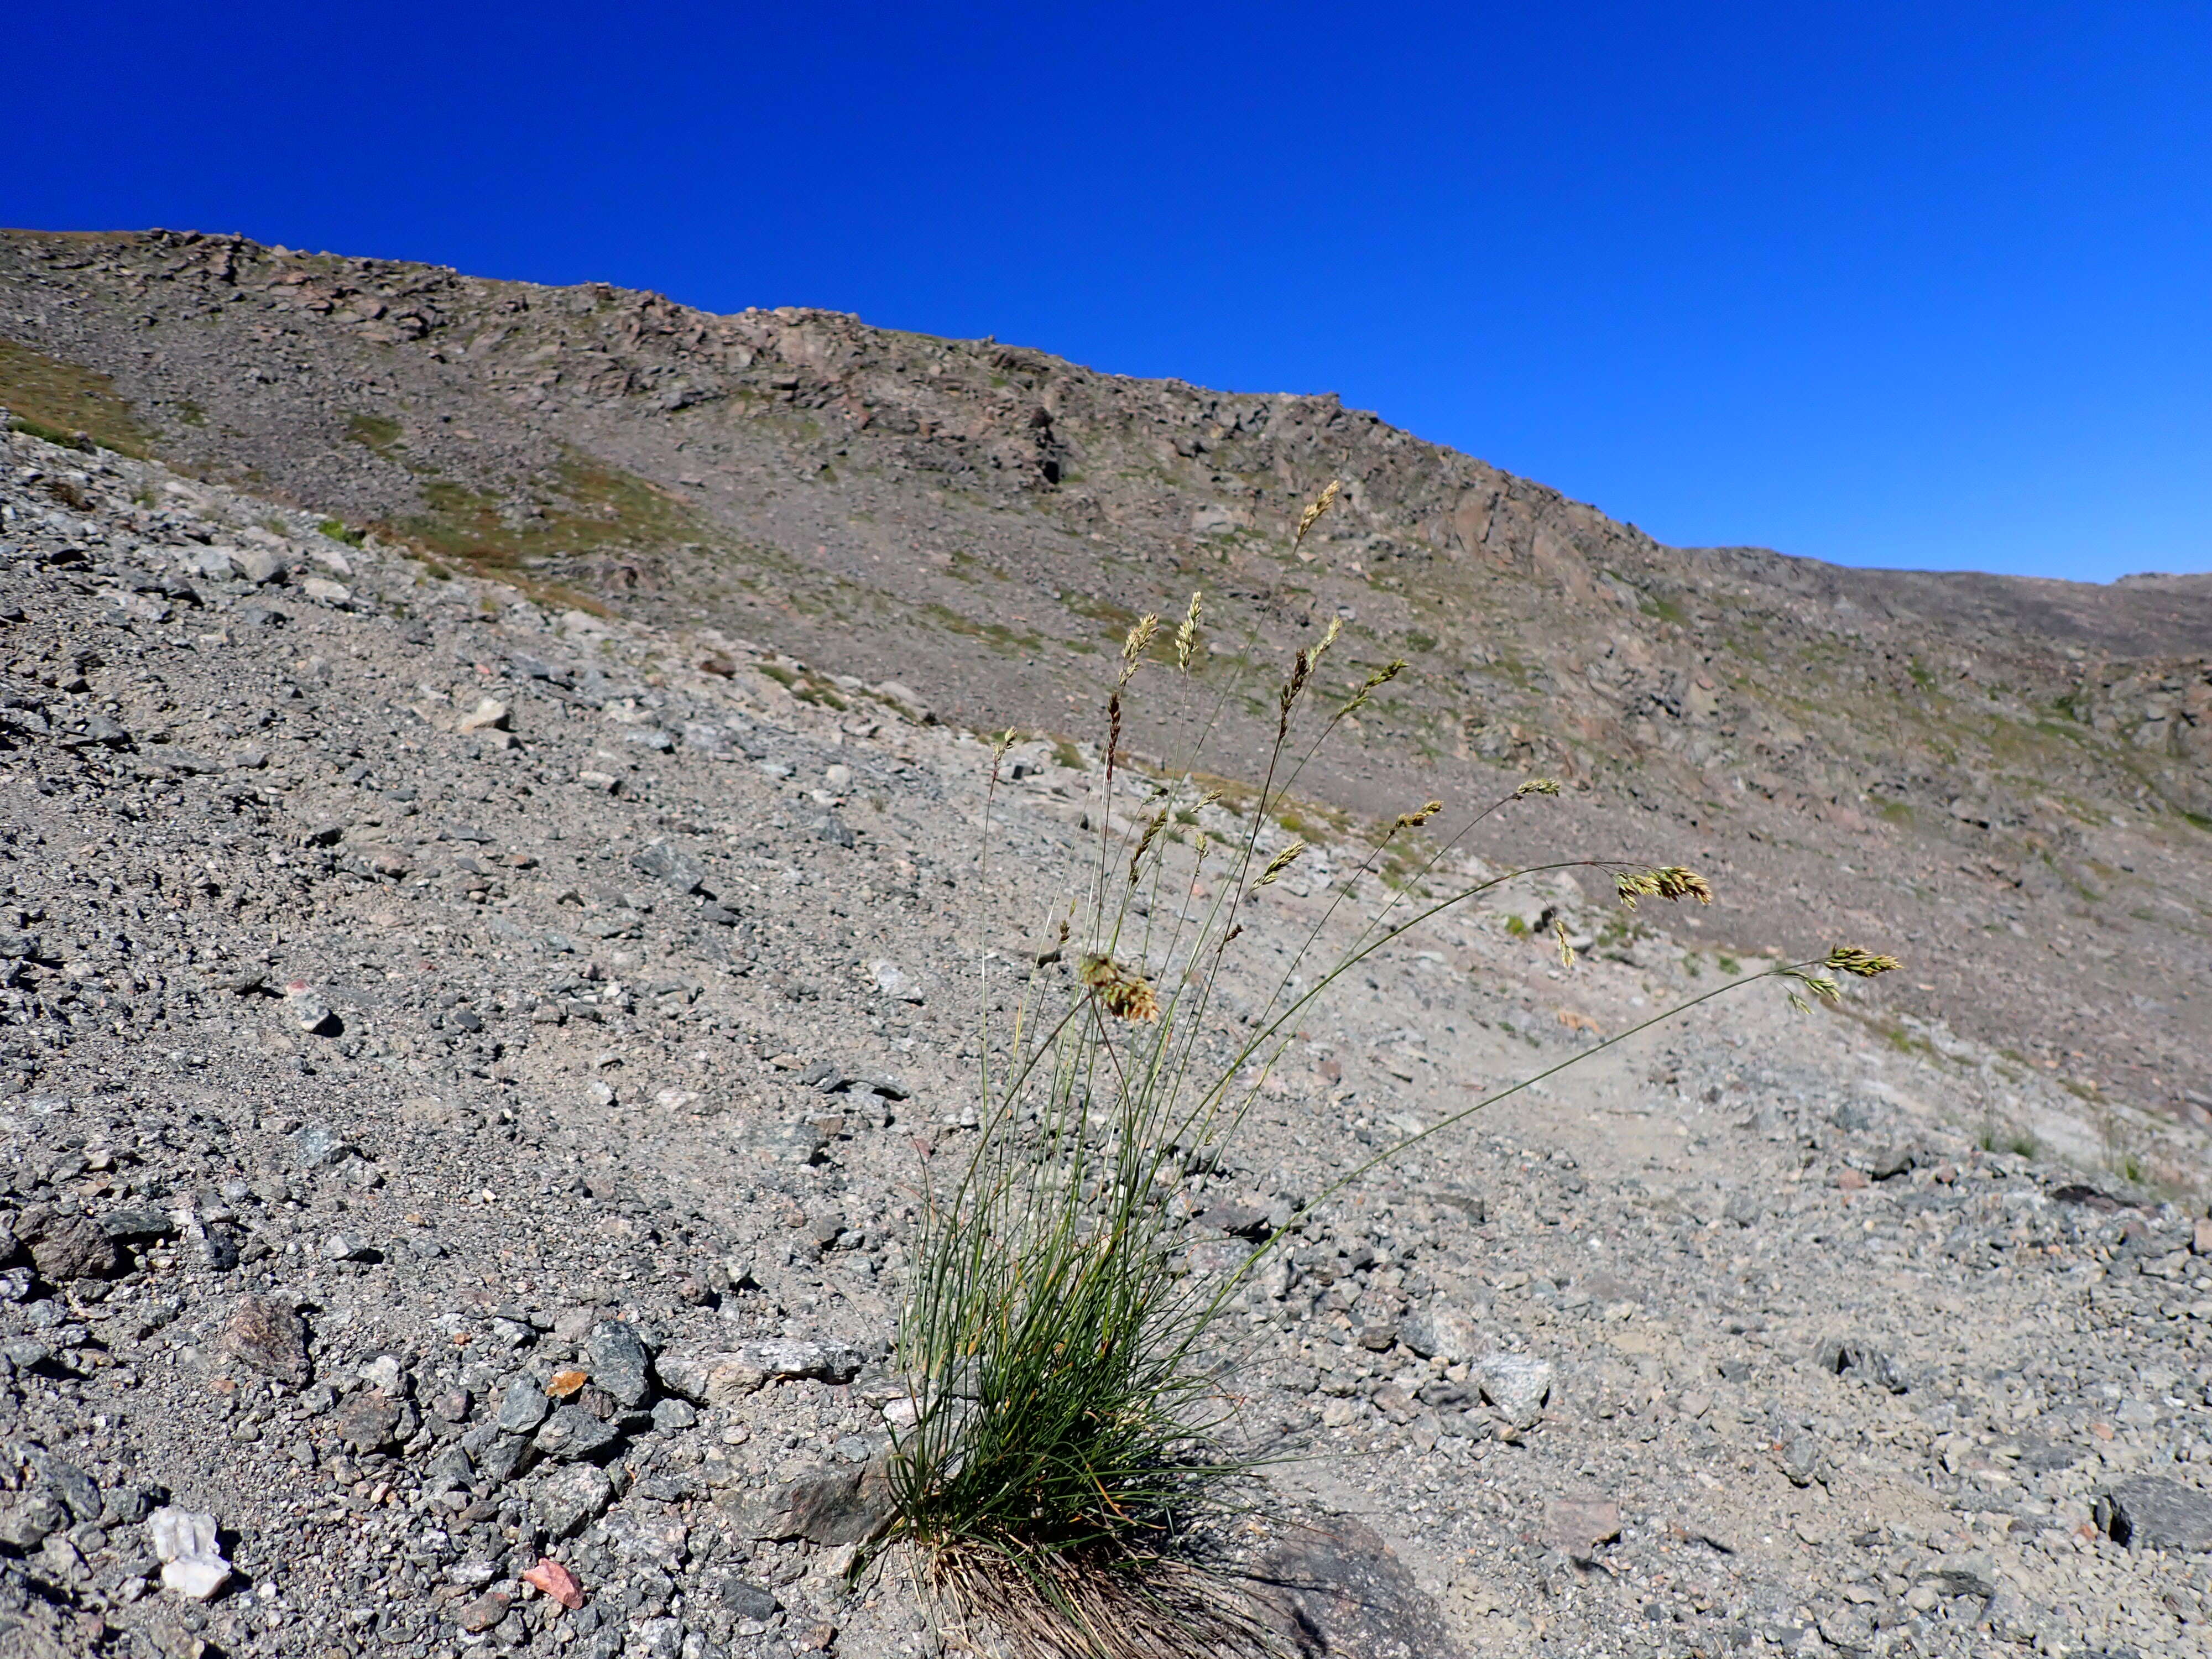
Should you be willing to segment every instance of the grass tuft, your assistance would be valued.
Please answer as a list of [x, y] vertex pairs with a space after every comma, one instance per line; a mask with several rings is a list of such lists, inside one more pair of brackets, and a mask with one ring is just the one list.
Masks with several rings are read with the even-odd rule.
[[[955, 1622], [986, 1621], [1017, 1659], [1269, 1650], [1261, 1626], [1225, 1577], [1207, 1568], [1204, 1540], [1246, 1495], [1261, 1467], [1237, 1430], [1238, 1398], [1224, 1386], [1223, 1312], [1286, 1237], [1344, 1188], [1485, 1109], [1701, 1002], [1761, 980], [1784, 978], [1822, 1002], [1841, 994], [1835, 976], [1872, 977], [1894, 963], [1850, 946], [1724, 984], [1561, 1060], [1361, 1161], [1231, 1265], [1203, 1271], [1186, 1254], [1187, 1177], [1228, 1158], [1260, 1090], [1317, 1000], [1365, 959], [1433, 918], [1519, 878], [1587, 869], [1627, 902], [1711, 897], [1704, 878], [1680, 866], [1575, 858], [1547, 860], [1471, 882], [1443, 879], [1474, 825], [1501, 810], [1541, 810], [1557, 787], [1536, 779], [1467, 817], [1454, 834], [1418, 833], [1443, 810], [1433, 801], [1379, 819], [1357, 865], [1327, 893], [1299, 947], [1262, 968], [1238, 958], [1246, 914], [1303, 851], [1284, 810], [1303, 766], [1380, 674], [1334, 709], [1309, 709], [1334, 630], [1298, 652], [1273, 693], [1278, 737], [1234, 838], [1160, 833], [1213, 797], [1193, 764], [1164, 776], [1117, 765], [1125, 698], [1161, 625], [1148, 616], [1129, 628], [1104, 714], [1107, 811], [1066, 908], [1044, 928], [1053, 947], [1018, 959], [981, 953], [975, 1143], [963, 1160], [931, 1171], [896, 1351], [909, 1401], [888, 1458], [892, 1518], [854, 1562], [857, 1573], [892, 1547], [910, 1549], [933, 1601]], [[1239, 694], [1177, 675], [1203, 734]], [[1267, 975], [1257, 1012], [1225, 993], [1231, 970]], [[1200, 608], [1194, 599], [1170, 662], [1196, 660]], [[994, 744], [981, 872], [989, 885], [989, 824], [1007, 741]], [[1351, 941], [1317, 960], [1333, 926]], [[1300, 523], [1307, 530], [1334, 497], [1333, 488]]]

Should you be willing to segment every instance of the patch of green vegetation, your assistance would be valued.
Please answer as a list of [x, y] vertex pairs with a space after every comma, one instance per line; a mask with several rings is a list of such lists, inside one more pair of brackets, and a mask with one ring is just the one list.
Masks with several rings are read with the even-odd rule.
[[1073, 770], [1085, 770], [1085, 763], [1079, 749], [1073, 741], [1064, 738], [1054, 739], [1054, 754], [1056, 763], [1062, 768]]
[[1908, 663], [1908, 672], [1917, 685], [1923, 691], [1932, 691], [1938, 683], [1936, 676], [1917, 659], [1913, 659]]
[[2191, 824], [2201, 830], [2212, 832], [2212, 817], [2185, 809], [2178, 809], [2180, 816]]
[[349, 441], [362, 444], [388, 459], [397, 459], [395, 452], [405, 448], [400, 422], [388, 417], [355, 412], [349, 415], [346, 434]]
[[995, 649], [1011, 654], [1029, 653], [1046, 648], [1053, 642], [1033, 631], [1017, 632], [1000, 623], [978, 622], [941, 605], [932, 603], [922, 607], [923, 612], [947, 630], [987, 642]]
[[1509, 935], [1517, 939], [1524, 939], [1529, 936], [1530, 930], [1525, 920], [1517, 914], [1507, 915], [1505, 922], [1505, 930]]
[[335, 519], [325, 519], [318, 522], [316, 528], [319, 533], [327, 538], [356, 547], [362, 546], [367, 534], [364, 531], [349, 526]]
[[94, 446], [142, 459], [154, 453], [154, 438], [138, 422], [128, 402], [114, 391], [110, 376], [37, 351], [19, 343], [0, 337], [0, 405], [10, 410], [14, 429], [71, 447], [85, 449], [80, 433]]
[[1405, 637], [1409, 649], [1418, 653], [1426, 653], [1435, 650], [1438, 642], [1436, 636], [1425, 631], [1414, 629], [1408, 631]]
[[1717, 954], [1716, 960], [1721, 972], [1732, 977], [1739, 975], [1742, 972], [1740, 960], [1732, 955], [1724, 952]]
[[2120, 1158], [2118, 1172], [2129, 1182], [2139, 1186], [2146, 1183], [2147, 1168], [2140, 1155], [2130, 1152]]

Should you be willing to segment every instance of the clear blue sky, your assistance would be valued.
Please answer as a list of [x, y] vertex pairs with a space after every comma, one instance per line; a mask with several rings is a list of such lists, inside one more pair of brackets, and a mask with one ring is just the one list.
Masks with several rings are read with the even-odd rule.
[[27, 4], [10, 12], [0, 222], [55, 228], [190, 227], [555, 283], [603, 278], [720, 310], [789, 302], [833, 307], [900, 328], [1031, 343], [1103, 369], [1249, 390], [1321, 391], [1567, 491], [1678, 544], [1754, 543], [1839, 562], [2081, 575], [2212, 568], [2212, 15], [2204, 5], [1620, 6], [994, 5], [320, 5]]

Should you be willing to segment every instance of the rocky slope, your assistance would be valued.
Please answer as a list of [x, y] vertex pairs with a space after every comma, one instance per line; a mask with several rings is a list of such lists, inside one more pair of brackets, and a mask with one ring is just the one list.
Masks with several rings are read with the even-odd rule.
[[[977, 864], [990, 754], [908, 684], [830, 676], [719, 630], [605, 617], [317, 531], [332, 516], [18, 434], [0, 454], [0, 1635], [14, 1655], [924, 1656], [947, 1650], [897, 1571], [842, 1587], [897, 1387], [884, 1368], [908, 1228], [927, 1177], [969, 1144], [979, 964], [1042, 935], [1108, 812], [1095, 750], [1036, 741], [1007, 754], [988, 882]], [[2197, 1654], [2212, 1611], [2212, 1221], [2037, 1155], [2068, 1133], [2081, 1103], [2032, 1069], [1930, 1025], [1795, 1014], [1761, 985], [1515, 1099], [1323, 1209], [1238, 1304], [1222, 1342], [1237, 1432], [1289, 1458], [1266, 1475], [1286, 1629], [1312, 1655]], [[1550, 880], [1504, 889], [1378, 957], [1301, 1031], [1242, 1139], [1189, 1165], [1191, 1270], [1224, 1271], [1259, 1224], [1387, 1140], [1757, 962], [1670, 943]], [[1316, 851], [1253, 908], [1229, 1005], [1248, 1010], [1316, 921], [1329, 950], [1393, 901], [1342, 836], [1315, 824]], [[1535, 851], [1575, 842], [1598, 813], [1573, 798], [1525, 803], [1510, 832]], [[2203, 1157], [2196, 1130], [2139, 1121], [2142, 1157], [2179, 1167]], [[1567, 970], [1540, 936], [1547, 913], [1601, 946]]]
[[[1133, 615], [1209, 589], [1224, 652], [1206, 671], [1226, 685], [1243, 641], [1271, 656], [1332, 615], [1347, 623], [1340, 672], [1355, 677], [1395, 656], [1412, 665], [1310, 785], [1322, 808], [1439, 796], [1458, 807], [1534, 769], [1569, 779], [1601, 851], [1687, 850], [1729, 877], [1723, 904], [1677, 943], [1796, 948], [1809, 913], [1835, 915], [1911, 960], [1880, 1016], [1900, 1044], [1966, 1036], [1997, 1048], [2008, 1075], [2055, 1077], [2081, 1102], [2064, 1145], [2122, 1166], [2152, 1156], [2129, 1109], [2212, 1121], [2206, 863], [2212, 848], [2212, 577], [2143, 577], [2103, 588], [2005, 579], [1844, 571], [1753, 550], [1673, 550], [1584, 506], [1319, 397], [1245, 396], [1101, 375], [1025, 348], [891, 333], [834, 313], [786, 308], [720, 317], [600, 284], [556, 290], [386, 261], [289, 252], [222, 235], [0, 235], [0, 401], [34, 422], [252, 487], [418, 550], [426, 570], [491, 574], [560, 608], [580, 599], [638, 621], [708, 624], [872, 683], [891, 675], [957, 724], [1078, 732], [1091, 708], [1098, 661]], [[1299, 507], [1331, 476], [1346, 479], [1345, 499], [1294, 558], [1288, 530]], [[1224, 770], [1255, 753], [1267, 710], [1231, 703]], [[1188, 732], [1152, 710], [1137, 746], [1165, 754]], [[2199, 1169], [2151, 1171], [2187, 1187]]]

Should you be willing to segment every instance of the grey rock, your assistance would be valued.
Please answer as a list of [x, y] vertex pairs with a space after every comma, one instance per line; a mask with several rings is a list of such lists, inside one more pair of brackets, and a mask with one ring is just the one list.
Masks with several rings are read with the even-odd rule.
[[[1255, 1603], [1284, 1650], [1302, 1659], [1357, 1656], [1358, 1659], [1461, 1659], [1465, 1651], [1450, 1636], [1437, 1607], [1417, 1585], [1411, 1573], [1378, 1535], [1356, 1520], [1335, 1516], [1325, 1522], [1285, 1529], [1247, 1570]], [[1224, 1650], [1243, 1645], [1224, 1638], [1215, 1644]]]
[[2097, 1524], [2117, 1542], [2130, 1547], [2192, 1552], [2212, 1551], [2212, 1495], [2163, 1476], [2142, 1476], [2119, 1484], [2099, 1499], [2094, 1510]]
[[623, 1659], [682, 1659], [685, 1633], [683, 1620], [670, 1615], [647, 1619], [635, 1627], [622, 1647]]
[[740, 1577], [731, 1577], [722, 1579], [716, 1587], [715, 1595], [723, 1607], [737, 1619], [763, 1621], [772, 1617], [781, 1605], [773, 1592], [759, 1584]]
[[1822, 1451], [1819, 1442], [1812, 1434], [1801, 1432], [1789, 1437], [1784, 1442], [1778, 1455], [1779, 1467], [1793, 1485], [1801, 1488], [1809, 1486], [1814, 1479], [1821, 1463]]
[[305, 1386], [312, 1376], [305, 1321], [290, 1304], [270, 1297], [250, 1295], [240, 1298], [226, 1318], [217, 1344], [220, 1352], [246, 1368], [295, 1388]]
[[1431, 1307], [1411, 1311], [1398, 1327], [1396, 1340], [1421, 1358], [1440, 1357], [1450, 1364], [1473, 1359], [1481, 1340], [1474, 1320], [1453, 1310]]
[[1887, 1352], [1856, 1338], [1832, 1339], [1815, 1352], [1814, 1363], [1820, 1370], [1900, 1395], [1908, 1391], [1909, 1384], [1899, 1365]]
[[675, 1432], [695, 1425], [698, 1420], [698, 1413], [689, 1402], [678, 1398], [667, 1398], [656, 1402], [652, 1408], [652, 1416], [656, 1431], [664, 1433]]
[[503, 1392], [495, 1420], [499, 1431], [514, 1435], [529, 1435], [543, 1424], [552, 1410], [552, 1402], [543, 1389], [527, 1376], [520, 1376], [511, 1381]]
[[722, 1406], [771, 1382], [808, 1377], [837, 1382], [848, 1382], [860, 1370], [863, 1359], [859, 1351], [848, 1345], [788, 1339], [773, 1339], [744, 1344], [731, 1351], [661, 1355], [656, 1367], [663, 1385], [696, 1405]]
[[618, 1321], [606, 1321], [593, 1326], [587, 1339], [586, 1362], [592, 1382], [625, 1408], [641, 1407], [652, 1392], [651, 1357], [632, 1326]]
[[1985, 1599], [1996, 1594], [1997, 1584], [1990, 1556], [1980, 1551], [1943, 1554], [1924, 1566], [1916, 1575], [1917, 1582], [1929, 1585], [1945, 1597], [1970, 1596]]
[[474, 1455], [476, 1472], [483, 1484], [496, 1486], [512, 1480], [532, 1461], [535, 1449], [531, 1438], [521, 1435], [500, 1435]]
[[108, 1237], [118, 1243], [130, 1243], [170, 1237], [177, 1231], [174, 1220], [167, 1212], [149, 1207], [136, 1207], [112, 1211], [101, 1217], [99, 1224]]
[[654, 843], [630, 859], [631, 866], [685, 895], [699, 891], [706, 884], [706, 872], [697, 862], [664, 843]]
[[291, 1139], [295, 1157], [301, 1167], [311, 1170], [331, 1168], [349, 1157], [357, 1155], [356, 1149], [334, 1131], [322, 1124], [309, 1124], [294, 1133]]
[[556, 1461], [586, 1460], [611, 1448], [619, 1437], [619, 1431], [612, 1425], [603, 1421], [578, 1404], [560, 1406], [538, 1431], [532, 1440], [539, 1453]]
[[856, 846], [856, 835], [835, 812], [825, 814], [813, 824], [813, 831], [819, 839], [838, 847], [849, 849]]
[[613, 1481], [605, 1471], [593, 1464], [582, 1463], [562, 1468], [547, 1474], [538, 1484], [533, 1495], [535, 1511], [550, 1538], [556, 1540], [568, 1538], [603, 1514], [614, 1498]]
[[842, 1468], [825, 1467], [801, 1474], [748, 1503], [744, 1528], [753, 1538], [781, 1540], [801, 1539], [820, 1545], [858, 1544], [872, 1534], [890, 1514], [890, 1486], [878, 1465]]
[[60, 1495], [46, 1486], [35, 1486], [16, 1496], [13, 1502], [0, 1510], [0, 1543], [21, 1553], [35, 1549], [48, 1537], [70, 1525], [70, 1511]]
[[1474, 1374], [1484, 1398], [1509, 1421], [1523, 1429], [1535, 1423], [1552, 1389], [1555, 1370], [1549, 1362], [1532, 1356], [1493, 1352], [1476, 1361]]

